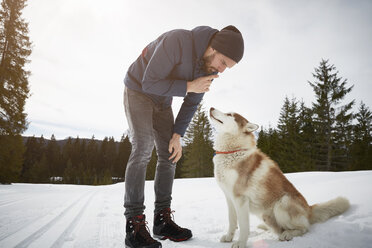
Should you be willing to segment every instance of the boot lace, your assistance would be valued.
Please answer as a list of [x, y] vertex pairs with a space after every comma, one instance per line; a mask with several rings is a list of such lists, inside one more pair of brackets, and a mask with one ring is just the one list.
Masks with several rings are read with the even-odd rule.
[[171, 210], [165, 210], [165, 211], [160, 214], [160, 215], [164, 220], [165, 223], [169, 224], [174, 227], [179, 231], [181, 231], [184, 229], [182, 228], [175, 223], [174, 220], [175, 219], [173, 213], [175, 212], [174, 210], [170, 211]]
[[134, 220], [134, 230], [133, 232], [135, 237], [138, 233], [145, 239], [145, 241], [148, 243], [153, 243], [156, 241], [151, 237], [150, 232], [150, 231], [147, 225], [148, 223], [147, 221], [143, 220]]

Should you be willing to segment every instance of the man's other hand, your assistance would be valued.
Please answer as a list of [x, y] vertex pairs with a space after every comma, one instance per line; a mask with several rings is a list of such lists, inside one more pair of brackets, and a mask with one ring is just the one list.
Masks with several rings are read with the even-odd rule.
[[179, 134], [175, 133], [174, 133], [169, 143], [169, 153], [171, 153], [171, 155], [169, 158], [169, 160], [174, 160], [171, 162], [175, 163], [179, 161], [179, 160], [182, 156], [182, 148], [180, 139], [181, 137]]

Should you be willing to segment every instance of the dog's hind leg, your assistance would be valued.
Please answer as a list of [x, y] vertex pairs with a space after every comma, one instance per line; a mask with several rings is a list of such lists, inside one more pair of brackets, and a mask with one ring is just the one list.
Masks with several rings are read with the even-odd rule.
[[308, 231], [310, 225], [308, 219], [305, 215], [299, 215], [295, 216], [291, 215], [291, 217], [290, 221], [284, 231], [278, 236], [281, 241], [288, 240], [286, 241], [294, 239], [292, 238], [297, 236], [301, 236], [304, 234]]
[[300, 204], [298, 204], [292, 199], [287, 196], [283, 196], [281, 200], [276, 203], [274, 209], [274, 213], [277, 223], [283, 228], [283, 232], [279, 234], [279, 239], [283, 241], [286, 240], [290, 240], [294, 238], [292, 237], [300, 236], [307, 232], [309, 228], [310, 224], [308, 219], [307, 208], [305, 208]]
[[273, 213], [269, 214], [263, 214], [262, 218], [266, 225], [272, 229], [275, 233], [279, 235], [283, 232], [283, 228], [280, 226], [278, 224]]
[[227, 234], [222, 236], [220, 240], [222, 242], [231, 242], [234, 236], [235, 232], [237, 228], [237, 217], [236, 213], [235, 208], [230, 198], [225, 195], [228, 207], [229, 226], [229, 228]]
[[234, 205], [236, 210], [238, 222], [240, 230], [239, 238], [238, 241], [233, 243], [232, 248], [245, 248], [250, 233], [250, 229], [249, 208], [249, 199], [245, 197], [241, 196], [240, 197], [234, 198]]
[[301, 236], [307, 232], [307, 229], [297, 229], [293, 230], [286, 230], [279, 235], [279, 239], [282, 241], [288, 241], [293, 239], [293, 237], [300, 236]]

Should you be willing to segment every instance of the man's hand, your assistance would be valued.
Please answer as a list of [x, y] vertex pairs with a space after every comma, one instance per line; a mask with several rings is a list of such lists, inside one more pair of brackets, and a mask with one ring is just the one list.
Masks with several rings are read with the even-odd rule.
[[217, 75], [211, 75], [207, 76], [201, 77], [189, 82], [187, 82], [187, 92], [203, 93], [208, 92], [213, 79], [220, 77]]
[[174, 133], [169, 143], [169, 153], [173, 153], [172, 154], [169, 158], [169, 160], [174, 160], [171, 162], [175, 163], [178, 162], [182, 155], [182, 148], [180, 140], [181, 136], [179, 134], [175, 133]]

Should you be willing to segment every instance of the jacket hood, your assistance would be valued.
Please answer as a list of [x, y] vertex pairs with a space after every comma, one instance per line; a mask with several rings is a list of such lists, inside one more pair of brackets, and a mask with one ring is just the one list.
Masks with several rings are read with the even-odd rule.
[[203, 55], [208, 46], [210, 41], [214, 34], [215, 34], [219, 31], [216, 29], [214, 29], [208, 26], [199, 26], [191, 30], [193, 36], [193, 40], [196, 54], [198, 59], [202, 58]]

